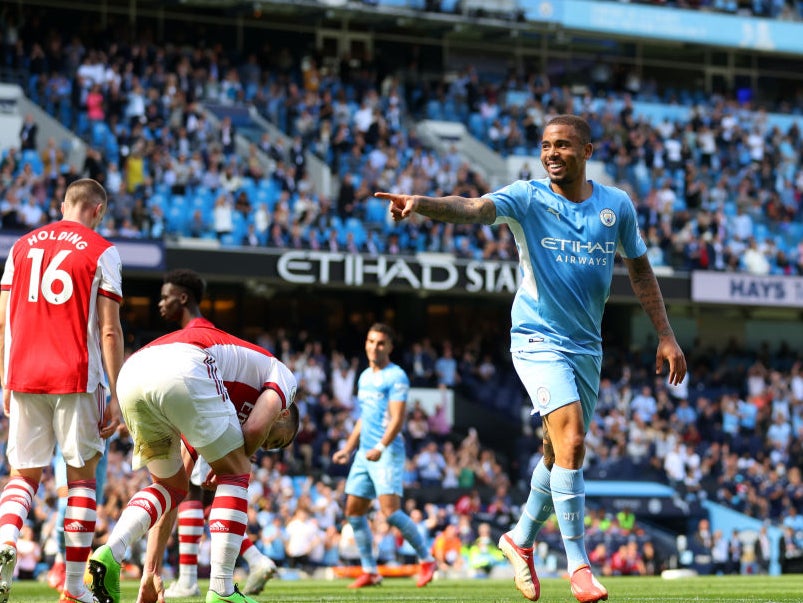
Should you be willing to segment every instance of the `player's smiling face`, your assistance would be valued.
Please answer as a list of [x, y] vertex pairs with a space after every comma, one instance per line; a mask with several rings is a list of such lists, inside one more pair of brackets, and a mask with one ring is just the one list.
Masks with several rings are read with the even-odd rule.
[[389, 337], [384, 333], [376, 331], [369, 331], [365, 345], [366, 355], [371, 366], [372, 367], [382, 368], [389, 363], [389, 358], [392, 348], [392, 343]]
[[593, 148], [591, 144], [583, 144], [573, 127], [566, 125], [548, 125], [544, 131], [541, 144], [541, 160], [548, 176], [553, 183], [560, 186], [564, 186], [585, 178], [585, 163], [590, 158]]

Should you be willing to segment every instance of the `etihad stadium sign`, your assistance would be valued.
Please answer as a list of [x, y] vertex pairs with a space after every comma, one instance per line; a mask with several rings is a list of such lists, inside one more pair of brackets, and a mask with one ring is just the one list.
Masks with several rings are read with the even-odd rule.
[[470, 293], [514, 294], [518, 287], [520, 277], [517, 263], [508, 261], [460, 260], [446, 254], [421, 253], [409, 256], [381, 255], [377, 256], [332, 252], [299, 250], [283, 253], [277, 257], [276, 273], [279, 278], [287, 283], [311, 285], [340, 285], [350, 287], [376, 287], [382, 289], [412, 289], [436, 292], [461, 290]]

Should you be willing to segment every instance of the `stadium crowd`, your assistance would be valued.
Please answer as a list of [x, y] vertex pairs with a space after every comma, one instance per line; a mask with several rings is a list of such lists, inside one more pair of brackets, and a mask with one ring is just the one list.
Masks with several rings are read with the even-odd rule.
[[[375, 190], [402, 190], [434, 195], [446, 193], [469, 196], [488, 191], [488, 183], [454, 151], [441, 155], [419, 143], [412, 125], [423, 117], [461, 121], [476, 136], [502, 155], [538, 153], [541, 126], [552, 115], [563, 112], [583, 114], [593, 127], [597, 159], [603, 161], [612, 180], [630, 192], [636, 204], [653, 265], [681, 269], [745, 271], [757, 274], [803, 274], [801, 135], [796, 124], [784, 130], [773, 123], [765, 109], [750, 99], [673, 90], [602, 64], [590, 66], [580, 80], [534, 72], [488, 75], [468, 66], [454, 77], [427, 78], [414, 60], [396, 73], [368, 57], [345, 57], [335, 69], [307, 51], [282, 48], [240, 58], [215, 47], [183, 48], [169, 44], [108, 42], [86, 47], [79, 36], [68, 41], [33, 18], [17, 27], [14, 46], [5, 46], [5, 63], [24, 74], [27, 94], [40, 106], [87, 140], [89, 150], [82, 170], [68, 167], [61, 141], [21, 141], [20, 149], [8, 151], [0, 162], [3, 228], [27, 228], [55, 217], [62, 187], [81, 173], [102, 181], [112, 195], [113, 207], [102, 233], [125, 237], [183, 236], [216, 239], [227, 245], [331, 249], [365, 253], [439, 251], [476, 259], [516, 259], [516, 250], [508, 229], [434, 223], [420, 218], [399, 227], [389, 223], [385, 204], [372, 197]], [[203, 108], [212, 105], [230, 108], [253, 106], [285, 133], [289, 143], [265, 133], [253, 141], [244, 156], [236, 153], [237, 117], [223, 116], [218, 127], [211, 124]], [[637, 117], [633, 103], [639, 100], [696, 107], [688, 121]], [[329, 165], [339, 182], [333, 199], [318, 193], [306, 167], [306, 152], [313, 152]], [[526, 165], [518, 176], [529, 179], [532, 170]]]
[[[801, 135], [796, 126], [785, 132], [769, 126], [765, 112], [724, 96], [705, 100], [688, 123], [652, 123], [634, 118], [632, 99], [662, 99], [656, 83], [588, 73], [589, 90], [580, 93], [541, 74], [510, 74], [496, 82], [468, 68], [454, 80], [425, 81], [412, 63], [403, 75], [383, 74], [368, 56], [344, 62], [336, 73], [286, 49], [237, 60], [216, 47], [185, 50], [169, 45], [110, 42], [87, 48], [79, 37], [67, 40], [33, 18], [16, 25], [5, 20], [3, 63], [26, 74], [28, 96], [89, 142], [83, 169], [70, 168], [60, 140], [38, 145], [27, 119], [18, 148], [7, 151], [0, 162], [2, 229], [23, 230], [60, 218], [59, 202], [68, 183], [83, 174], [105, 183], [114, 206], [102, 234], [126, 237], [192, 236], [218, 239], [228, 245], [341, 249], [371, 253], [423, 250], [452, 252], [461, 257], [515, 259], [516, 251], [509, 231], [413, 221], [401, 228], [387, 225], [385, 205], [373, 202], [373, 190], [395, 190], [472, 195], [489, 190], [486, 182], [454, 153], [441, 156], [419, 144], [411, 127], [415, 119], [436, 116], [464, 121], [473, 133], [503, 155], [537, 151], [540, 127], [557, 112], [583, 113], [594, 126], [598, 158], [604, 160], [614, 181], [631, 191], [654, 264], [684, 269], [743, 270], [758, 274], [803, 274]], [[650, 360], [625, 350], [607, 350], [598, 408], [588, 439], [588, 476], [650, 475], [675, 487], [690, 500], [706, 497], [788, 530], [786, 556], [791, 558], [803, 551], [803, 482], [803, 360], [791, 349], [749, 351], [734, 347], [690, 355], [691, 374], [685, 388], [670, 388], [645, 372]], [[303, 424], [293, 450], [281, 456], [262, 455], [253, 470], [249, 532], [263, 550], [286, 568], [306, 568], [356, 562], [354, 547], [342, 530], [343, 468], [331, 463], [331, 454], [350, 431], [354, 419], [351, 395], [359, 360], [278, 334], [260, 340], [299, 375]], [[537, 459], [537, 418], [527, 424], [510, 459], [481, 444], [477, 433], [451, 434], [442, 414], [412, 407], [407, 424], [409, 512], [434, 540], [441, 571], [487, 571], [498, 559], [486, 532], [507, 530], [519, 489]], [[413, 341], [400, 360], [417, 386], [452, 388], [516, 418], [529, 406], [510, 367], [478, 345], [440, 344]], [[648, 554], [648, 533], [630, 518], [601, 513], [588, 514], [595, 560], [606, 573], [655, 573], [671, 561]], [[130, 441], [120, 436], [110, 444], [105, 502], [99, 506], [96, 545], [104, 541], [124, 505], [147, 477], [130, 469]], [[204, 104], [255, 106], [290, 137], [291, 145], [264, 134], [244, 157], [235, 152], [237, 125], [226, 119], [213, 128], [203, 111]], [[54, 487], [51, 479], [40, 490], [27, 537], [32, 558], [44, 563], [53, 553]], [[318, 195], [305, 166], [305, 150], [323, 157], [341, 181], [336, 199]], [[401, 563], [412, 555], [387, 526], [373, 525], [382, 561]], [[452, 503], [427, 502], [415, 495], [433, 485], [465, 492]], [[713, 551], [720, 539], [697, 539]], [[20, 555], [20, 571], [36, 572]], [[732, 562], [716, 571], [737, 571]], [[134, 566], [143, 552], [132, 552]]]

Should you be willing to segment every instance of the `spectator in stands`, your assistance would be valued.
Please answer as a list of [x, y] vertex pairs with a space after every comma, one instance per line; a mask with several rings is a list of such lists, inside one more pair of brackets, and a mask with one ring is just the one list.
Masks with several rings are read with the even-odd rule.
[[418, 472], [420, 482], [422, 487], [437, 487], [441, 485], [446, 464], [443, 456], [438, 447], [437, 442], [430, 440], [424, 445], [422, 450], [418, 454], [416, 460], [416, 465]]
[[437, 385], [441, 387], [454, 388], [459, 382], [459, 377], [457, 360], [454, 358], [453, 349], [451, 342], [447, 341], [443, 343], [442, 353], [435, 362], [434, 367], [434, 371], [437, 378]]
[[630, 403], [630, 409], [633, 414], [637, 414], [642, 421], [646, 424], [651, 423], [657, 410], [657, 402], [653, 394], [652, 388], [648, 385], [644, 385], [641, 389], [639, 394], [633, 397]]
[[20, 148], [22, 151], [29, 150], [37, 151], [37, 142], [38, 126], [32, 113], [28, 113], [25, 117], [19, 134], [20, 142]]
[[494, 567], [504, 562], [504, 556], [498, 548], [491, 536], [491, 525], [485, 522], [481, 522], [477, 527], [478, 535], [467, 551], [468, 563], [473, 570], [485, 576], [489, 575]]
[[226, 192], [222, 192], [216, 197], [213, 213], [213, 228], [219, 240], [223, 240], [226, 235], [230, 235], [234, 229], [234, 209], [229, 196]]
[[16, 543], [17, 555], [17, 562], [15, 570], [20, 580], [31, 580], [36, 579], [37, 575], [38, 565], [42, 560], [42, 548], [35, 536], [31, 525], [25, 524], [20, 529], [19, 538]]
[[462, 571], [465, 561], [462, 555], [463, 544], [458, 534], [457, 524], [449, 523], [435, 538], [432, 547], [432, 554], [436, 561], [438, 570], [447, 576], [456, 571]]
[[408, 414], [405, 428], [407, 437], [405, 441], [409, 440], [408, 456], [415, 456], [426, 442], [429, 436], [429, 424], [427, 415], [421, 406], [420, 401], [416, 400], [412, 409]]
[[433, 379], [435, 368], [434, 358], [430, 354], [428, 350], [419, 342], [414, 342], [410, 350], [405, 356], [405, 365], [407, 366], [411, 376], [411, 385], [414, 387], [429, 387], [433, 385]]
[[312, 555], [315, 548], [322, 542], [323, 534], [318, 525], [316, 520], [305, 507], [299, 506], [295, 511], [291, 519], [287, 524], [284, 530], [286, 534], [285, 550], [289, 567], [309, 572], [313, 569]]

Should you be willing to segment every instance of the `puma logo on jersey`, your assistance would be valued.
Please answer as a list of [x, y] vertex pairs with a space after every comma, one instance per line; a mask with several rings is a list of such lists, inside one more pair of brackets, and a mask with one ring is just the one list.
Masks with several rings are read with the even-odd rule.
[[549, 207], [547, 207], [546, 210], [547, 212], [553, 214], [559, 221], [561, 217], [560, 211], [559, 213], [555, 208]]

